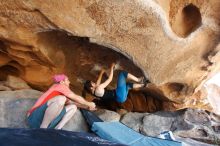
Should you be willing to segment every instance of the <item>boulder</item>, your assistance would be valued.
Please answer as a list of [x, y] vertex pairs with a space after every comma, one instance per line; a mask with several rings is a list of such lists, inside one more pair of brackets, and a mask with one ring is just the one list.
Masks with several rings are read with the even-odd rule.
[[94, 112], [100, 119], [101, 119], [106, 122], [108, 122], [119, 121], [120, 119], [120, 115], [117, 113], [113, 111], [102, 109], [100, 109]]
[[11, 91], [11, 88], [8, 87], [3, 85], [0, 85], [0, 91]]
[[197, 125], [204, 125], [209, 126], [211, 123], [210, 119], [211, 117], [206, 111], [202, 110], [197, 110], [189, 109], [185, 112], [184, 116], [184, 120], [188, 123], [189, 123]]
[[142, 130], [143, 124], [143, 117], [149, 113], [133, 113], [131, 112], [126, 114], [121, 118], [121, 122], [134, 130], [138, 132], [140, 132]]
[[0, 81], [0, 91], [11, 91], [12, 89], [6, 86], [5, 85], [5, 81]]
[[5, 85], [6, 86], [14, 90], [26, 89], [30, 89], [30, 86], [26, 85], [28, 84], [23, 80], [21, 78], [9, 75], [7, 78], [6, 82], [4, 83]]
[[26, 128], [28, 127], [26, 121], [26, 114], [28, 110], [32, 107], [36, 100], [42, 93], [38, 91], [29, 89], [23, 89], [25, 90], [11, 91], [4, 91], [0, 92], [0, 105], [1, 103], [0, 110], [0, 127], [22, 128]]
[[[213, 117], [213, 115], [210, 116], [210, 113], [203, 110], [189, 109], [185, 110], [183, 110], [174, 112], [158, 111], [160, 112], [150, 113], [129, 113], [125, 115], [125, 116], [121, 118], [121, 122], [128, 126], [129, 127], [145, 135], [152, 136], [157, 136], [161, 133], [165, 131], [172, 131], [174, 135], [174, 136], [178, 137], [189, 138], [208, 143], [211, 143], [216, 144], [216, 141], [220, 141], [220, 135], [219, 131], [214, 131], [212, 126], [212, 122], [211, 121]], [[215, 118], [216, 121], [219, 118]]]
[[31, 89], [21, 89], [23, 90], [9, 91], [1, 91], [0, 94], [0, 99], [5, 100], [8, 98], [13, 99], [24, 99], [22, 98], [26, 99], [30, 98], [33, 99], [31, 98], [35, 99], [39, 98], [43, 93], [39, 91]]
[[78, 109], [77, 111], [70, 121], [69, 120], [67, 124], [66, 122], [66, 125], [62, 128], [63, 130], [72, 131], [82, 132], [89, 131], [88, 125], [87, 124], [82, 114]]
[[143, 118], [143, 128], [142, 132], [146, 135], [152, 136], [156, 136], [160, 134], [161, 132], [166, 131], [170, 131], [173, 124], [177, 119], [177, 115], [178, 117], [180, 113], [166, 112], [157, 112], [148, 115]]

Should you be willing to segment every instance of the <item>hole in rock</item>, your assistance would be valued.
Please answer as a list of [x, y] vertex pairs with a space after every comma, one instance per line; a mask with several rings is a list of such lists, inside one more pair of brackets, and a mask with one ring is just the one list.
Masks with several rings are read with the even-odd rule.
[[190, 4], [186, 6], [181, 10], [179, 10], [172, 25], [173, 30], [178, 36], [182, 37], [186, 37], [191, 33], [197, 29], [201, 24], [202, 18], [201, 19], [201, 14], [199, 8], [192, 4]]
[[0, 80], [6, 80], [6, 79], [8, 75], [19, 76], [19, 70], [16, 68], [10, 65], [5, 65], [1, 67], [0, 68]]

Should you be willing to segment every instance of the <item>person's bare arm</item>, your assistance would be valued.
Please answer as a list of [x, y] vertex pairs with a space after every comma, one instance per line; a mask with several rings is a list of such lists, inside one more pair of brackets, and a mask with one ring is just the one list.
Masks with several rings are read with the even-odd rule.
[[[79, 108], [87, 109], [91, 109], [89, 107], [76, 102], [73, 102], [74, 104], [75, 105]], [[94, 110], [95, 110], [95, 109], [94, 108]]]
[[68, 95], [69, 98], [75, 102], [81, 104], [83, 108], [84, 106], [87, 110], [89, 108], [91, 110], [95, 110], [95, 103], [86, 101], [85, 99], [80, 96], [73, 93], [70, 93], [72, 94]]
[[102, 78], [103, 75], [105, 71], [103, 68], [100, 73], [96, 82], [96, 85], [100, 85]]
[[115, 65], [114, 62], [111, 66], [110, 70], [110, 74], [107, 80], [103, 83], [98, 86], [98, 87], [103, 88], [107, 87], [109, 85], [113, 78], [113, 74]]

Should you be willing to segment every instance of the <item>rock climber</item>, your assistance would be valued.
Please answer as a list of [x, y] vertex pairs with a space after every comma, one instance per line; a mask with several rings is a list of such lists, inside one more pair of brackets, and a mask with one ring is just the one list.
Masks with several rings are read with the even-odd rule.
[[[110, 68], [110, 73], [107, 80], [102, 83], [101, 84], [102, 77], [106, 70], [102, 69], [96, 82], [96, 83], [90, 80], [87, 80], [84, 84], [84, 90], [93, 95], [96, 97], [100, 98], [100, 100], [112, 100], [116, 101], [120, 103], [124, 103], [127, 99], [127, 96], [130, 89], [145, 87], [149, 82], [150, 81], [143, 77], [138, 78], [130, 73], [129, 73], [125, 71], [120, 71], [117, 81], [117, 86], [116, 88], [112, 90], [106, 89], [106, 88], [111, 82], [113, 78], [113, 75], [115, 64], [113, 63]], [[127, 79], [133, 81], [137, 83], [126, 82]]]

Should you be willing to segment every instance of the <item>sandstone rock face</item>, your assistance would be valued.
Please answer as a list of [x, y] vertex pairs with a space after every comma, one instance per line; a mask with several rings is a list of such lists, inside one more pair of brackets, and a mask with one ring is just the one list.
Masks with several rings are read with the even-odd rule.
[[[71, 0], [57, 1], [33, 0], [29, 1], [25, 0], [15, 1], [2, 0], [0, 6], [0, 80], [6, 79], [7, 75], [19, 76], [34, 88], [44, 90], [52, 83], [51, 76], [60, 72], [65, 72], [70, 78], [72, 82], [72, 86], [78, 94], [82, 88], [82, 82], [87, 79], [93, 79], [97, 77], [98, 70], [102, 67], [107, 68], [111, 62], [120, 62], [121, 68], [129, 71], [139, 76], [143, 73], [156, 87], [152, 89], [158, 91], [164, 101], [171, 101], [174, 103], [167, 103], [163, 104], [162, 109], [172, 110], [190, 107], [194, 107], [201, 108], [213, 111], [213, 109], [201, 94], [196, 88], [203, 84], [206, 79], [219, 71], [219, 63], [220, 13], [220, 0], [214, 0], [210, 1], [206, 0], [172, 0], [168, 1], [158, 0], [139, 0], [135, 1], [125, 0], [114, 1], [108, 0], [101, 0], [97, 1], [93, 0]], [[137, 111], [141, 109], [136, 108]]]
[[0, 83], [0, 91], [11, 91], [12, 89], [4, 85], [4, 83], [6, 82], [2, 81]]
[[207, 92], [208, 93], [207, 96], [209, 102], [212, 107], [214, 112], [219, 115], [220, 115], [220, 111], [219, 107], [220, 103], [219, 104], [220, 97], [219, 99], [220, 95], [220, 87], [218, 85], [214, 84], [209, 84], [211, 85], [206, 86]]
[[5, 86], [6, 86], [14, 90], [25, 89], [30, 89], [30, 88], [26, 83], [26, 82], [19, 78], [12, 76], [9, 75], [7, 78], [6, 83], [5, 81]]
[[[129, 112], [133, 111], [134, 112], [155, 112], [161, 110], [163, 110], [163, 104], [166, 104], [167, 102], [165, 102], [161, 99], [154, 95], [146, 94], [144, 93], [147, 91], [143, 90], [135, 91], [133, 90], [129, 91], [128, 97], [126, 101], [127, 102], [122, 103], [122, 104], [115, 101], [106, 101], [94, 100], [94, 101], [97, 105], [101, 105], [101, 108], [105, 108], [116, 111], [122, 109], [123, 109]], [[172, 104], [172, 102], [170, 102], [168, 103]]]

